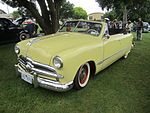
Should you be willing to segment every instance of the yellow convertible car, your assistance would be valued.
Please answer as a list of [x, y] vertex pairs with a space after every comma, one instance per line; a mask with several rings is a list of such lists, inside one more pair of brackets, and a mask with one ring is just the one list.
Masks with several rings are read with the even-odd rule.
[[74, 88], [79, 89], [84, 88], [87, 84], [89, 80], [89, 77], [97, 73], [105, 68], [117, 60], [122, 57], [127, 58], [128, 55], [131, 49], [132, 45], [133, 36], [130, 34], [125, 34], [117, 32], [117, 34], [113, 34], [109, 35], [109, 30], [105, 22], [88, 21], [82, 20], [77, 20], [73, 21], [67, 21], [61, 28], [58, 32], [54, 34], [41, 37], [34, 38], [22, 41], [16, 44], [15, 48], [15, 52], [18, 57], [18, 62], [15, 66], [17, 70], [21, 76], [21, 79], [29, 83], [34, 85], [36, 87], [38, 86], [56, 91], [66, 91], [70, 89], [74, 86]]

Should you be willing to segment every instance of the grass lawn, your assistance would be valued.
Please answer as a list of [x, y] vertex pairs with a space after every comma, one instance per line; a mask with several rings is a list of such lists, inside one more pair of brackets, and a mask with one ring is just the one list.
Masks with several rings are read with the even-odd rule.
[[14, 65], [17, 61], [16, 60], [16, 56], [14, 52], [14, 44], [2, 45], [0, 47], [0, 113], [150, 113], [150, 33], [144, 33], [142, 41], [137, 41], [135, 46], [127, 59], [121, 59], [109, 67], [98, 74], [92, 77], [91, 78], [87, 87], [81, 90], [77, 91], [73, 89], [67, 92], [63, 93], [54, 92], [46, 89], [40, 88], [35, 88], [31, 85], [25, 82], [16, 76], [15, 72]]

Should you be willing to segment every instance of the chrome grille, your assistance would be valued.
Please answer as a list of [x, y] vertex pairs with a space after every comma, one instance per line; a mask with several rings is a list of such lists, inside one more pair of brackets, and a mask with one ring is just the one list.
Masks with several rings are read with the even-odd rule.
[[18, 60], [19, 64], [18, 62], [19, 66], [20, 66], [26, 71], [30, 73], [34, 73], [44, 75], [50, 76], [56, 78], [63, 78], [63, 76], [56, 73], [55, 69], [52, 67], [48, 65], [43, 64], [36, 62], [29, 58], [27, 58], [21, 55], [22, 56], [19, 56]]

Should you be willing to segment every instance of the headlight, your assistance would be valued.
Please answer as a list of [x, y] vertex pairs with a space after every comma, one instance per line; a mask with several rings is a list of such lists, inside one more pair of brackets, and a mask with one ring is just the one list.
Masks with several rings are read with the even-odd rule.
[[53, 64], [57, 69], [58, 67], [58, 69], [63, 67], [63, 63], [62, 59], [58, 56], [57, 56], [53, 58]]
[[20, 53], [20, 49], [18, 45], [16, 43], [14, 50], [15, 48], [15, 53], [18, 54]]

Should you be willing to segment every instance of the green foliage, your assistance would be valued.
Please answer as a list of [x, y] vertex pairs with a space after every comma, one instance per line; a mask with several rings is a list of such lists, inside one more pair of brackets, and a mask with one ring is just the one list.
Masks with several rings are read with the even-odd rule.
[[104, 14], [104, 18], [109, 18], [111, 21], [115, 19], [119, 20], [117, 15], [115, 11], [113, 10], [109, 12], [107, 12]]
[[18, 11], [13, 11], [13, 13], [12, 14], [14, 19], [21, 17], [20, 12]]
[[131, 8], [129, 9], [140, 7], [138, 6], [142, 7], [142, 5], [146, 3], [146, 4], [150, 2], [150, 0], [143, 0], [145, 1], [141, 0], [136, 1], [138, 0], [96, 0], [96, 2], [98, 2], [101, 7], [104, 8], [110, 9], [113, 8], [118, 8], [116, 9], [121, 8], [124, 6], [130, 7], [127, 9]]
[[83, 9], [80, 7], [75, 7], [75, 9], [73, 4], [72, 4], [68, 1], [69, 2], [64, 2], [64, 3], [60, 9], [60, 19], [67, 19], [71, 18], [78, 19], [87, 19], [87, 12]]
[[118, 20], [123, 20], [123, 13], [122, 12], [124, 11], [120, 10], [113, 9], [112, 11], [107, 12], [104, 14], [104, 18], [109, 18], [111, 20], [117, 19]]
[[116, 13], [116, 16], [120, 19], [124, 19], [122, 18], [123, 14], [125, 5], [127, 8], [127, 14], [128, 12], [127, 18], [131, 20], [132, 21], [136, 20], [140, 17], [145, 21], [146, 21], [150, 22], [150, 21], [149, 17], [150, 19], [149, 13], [150, 15], [150, 0], [137, 0], [139, 1], [135, 0], [112, 0], [114, 1], [110, 0], [96, 0], [103, 9], [105, 8], [109, 9], [113, 9]]
[[72, 4], [68, 1], [69, 2], [64, 2], [60, 9], [60, 19], [66, 19], [74, 17], [73, 16], [74, 11], [73, 10], [74, 5]]
[[144, 19], [142, 16], [143, 21], [148, 22], [150, 23], [150, 13], [146, 15], [145, 15]]
[[131, 7], [128, 14], [128, 18], [133, 21], [138, 19], [140, 16], [144, 22], [145, 21], [150, 22], [150, 9], [149, 11], [150, 7], [150, 0], [146, 0], [144, 1], [140, 4], [137, 4], [136, 7], [132, 7], [131, 5]]
[[74, 10], [74, 18], [77, 19], [87, 19], [87, 13], [83, 8], [79, 7], [75, 7]]

